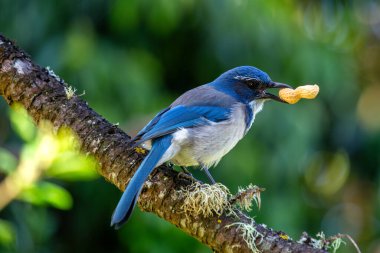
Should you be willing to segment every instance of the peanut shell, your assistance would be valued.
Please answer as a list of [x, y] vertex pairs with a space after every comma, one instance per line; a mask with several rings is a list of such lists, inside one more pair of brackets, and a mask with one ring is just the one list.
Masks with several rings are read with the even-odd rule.
[[297, 103], [300, 99], [300, 98], [296, 91], [292, 89], [288, 88], [284, 88], [279, 90], [279, 97], [283, 100], [289, 103], [289, 104], [293, 104]]
[[310, 99], [314, 99], [317, 95], [319, 92], [319, 86], [315, 84], [316, 85], [308, 85], [300, 86], [296, 88], [296, 92], [298, 93], [301, 98]]
[[297, 87], [295, 90], [293, 89], [288, 88], [280, 89], [279, 93], [279, 97], [290, 104], [294, 104], [298, 102], [301, 98], [310, 99], [314, 99], [317, 95], [319, 92], [319, 86], [315, 84], [316, 85], [306, 85]]

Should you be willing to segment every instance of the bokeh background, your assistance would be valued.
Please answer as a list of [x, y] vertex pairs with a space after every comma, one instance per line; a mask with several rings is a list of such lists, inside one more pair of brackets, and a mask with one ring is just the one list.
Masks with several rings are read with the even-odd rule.
[[[111, 122], [120, 123], [121, 128], [133, 135], [157, 112], [186, 90], [212, 80], [226, 70], [239, 65], [254, 65], [265, 71], [275, 80], [296, 86], [308, 83], [318, 83], [322, 91], [317, 99], [288, 105], [272, 102], [266, 104], [263, 112], [258, 115], [251, 131], [221, 162], [212, 172], [217, 181], [223, 182], [234, 193], [238, 187], [254, 183], [267, 189], [262, 195], [262, 210], [254, 209], [251, 213], [258, 221], [276, 229], [284, 231], [297, 240], [304, 230], [313, 235], [322, 230], [328, 236], [338, 233], [349, 233], [359, 244], [363, 252], [380, 252], [380, 3], [376, 1], [232, 0], [213, 0], [207, 1], [185, 0], [143, 0], [25, 1], [1, 0], [0, 5], [0, 33], [16, 41], [40, 66], [48, 66], [68, 83], [76, 88], [89, 105]], [[153, 215], [136, 211], [131, 220], [123, 229], [116, 231], [109, 227], [110, 217], [121, 193], [103, 179], [82, 171], [65, 177], [44, 175], [35, 190], [12, 202], [0, 211], [0, 252], [211, 252], [205, 246]], [[0, 162], [0, 181], [12, 172], [29, 139], [21, 136], [4, 100], [0, 98], [0, 155], [4, 158]], [[354, 252], [352, 245], [345, 245], [337, 252]], [[94, 170], [88, 166], [72, 168], [66, 163], [67, 170]], [[56, 197], [45, 199], [51, 187]], [[198, 178], [205, 179], [201, 172], [193, 172]]]

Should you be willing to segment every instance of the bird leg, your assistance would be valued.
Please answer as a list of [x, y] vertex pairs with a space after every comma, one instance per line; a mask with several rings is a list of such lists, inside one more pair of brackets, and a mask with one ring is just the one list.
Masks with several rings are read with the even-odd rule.
[[203, 166], [203, 169], [205, 173], [211, 182], [211, 184], [215, 184], [216, 183], [212, 176], [208, 170], [209, 169], [205, 166]]

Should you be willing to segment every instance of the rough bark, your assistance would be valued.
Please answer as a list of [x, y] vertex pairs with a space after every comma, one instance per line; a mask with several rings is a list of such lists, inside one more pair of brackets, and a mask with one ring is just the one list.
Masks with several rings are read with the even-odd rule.
[[[83, 152], [93, 155], [99, 163], [99, 173], [107, 180], [122, 190], [128, 182], [144, 156], [130, 147], [130, 137], [116, 126], [110, 123], [90, 108], [85, 101], [75, 95], [71, 98], [67, 96], [66, 91], [67, 85], [52, 72], [33, 63], [28, 55], [21, 50], [11, 41], [0, 35], [0, 93], [9, 105], [16, 102], [22, 104], [37, 123], [42, 120], [50, 120], [55, 127], [68, 126], [77, 134], [81, 142], [81, 148]], [[263, 235], [255, 241], [257, 249], [263, 252], [327, 252], [319, 249], [315, 249], [309, 245], [298, 243], [283, 236], [283, 232], [278, 232], [257, 223], [241, 212], [237, 211], [238, 217], [223, 215], [219, 217], [214, 216], [209, 218], [188, 216], [180, 210], [184, 200], [175, 192], [183, 187], [190, 184], [191, 180], [180, 176], [168, 166], [162, 166], [154, 171], [145, 186], [139, 199], [139, 207], [144, 211], [154, 213], [200, 241], [216, 252], [252, 252], [237, 226], [227, 226], [237, 222], [248, 224], [252, 223], [256, 230]]]

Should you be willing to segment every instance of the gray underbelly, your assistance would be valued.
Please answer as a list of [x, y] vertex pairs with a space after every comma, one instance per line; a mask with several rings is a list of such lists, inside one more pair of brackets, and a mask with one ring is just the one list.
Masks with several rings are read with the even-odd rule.
[[214, 124], [213, 126], [205, 126], [186, 129], [188, 137], [186, 142], [182, 143], [180, 151], [171, 159], [173, 163], [183, 166], [195, 166], [199, 165], [209, 167], [216, 165], [224, 155], [228, 153], [237, 143], [243, 136], [245, 132], [245, 127], [244, 122], [237, 124], [238, 122], [226, 122]]

